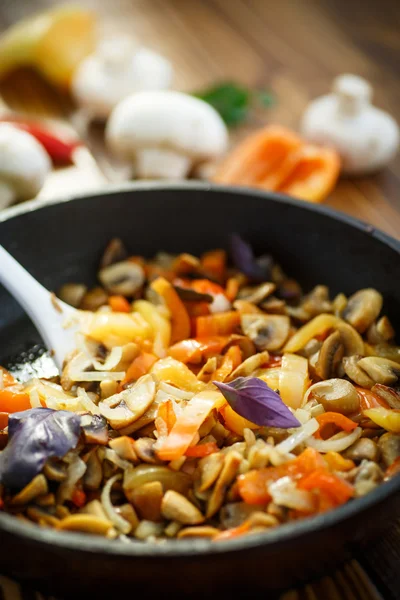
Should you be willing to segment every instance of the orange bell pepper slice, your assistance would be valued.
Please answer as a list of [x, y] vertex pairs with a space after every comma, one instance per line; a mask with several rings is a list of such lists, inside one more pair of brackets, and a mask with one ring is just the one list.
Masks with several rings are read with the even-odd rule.
[[167, 401], [163, 402], [159, 405], [157, 414], [156, 423], [157, 427], [157, 420], [162, 419], [165, 423], [168, 434], [172, 429], [176, 422], [176, 415], [174, 409], [173, 403], [169, 398]]
[[222, 282], [225, 278], [226, 264], [227, 256], [225, 251], [221, 249], [217, 249], [204, 253], [201, 257], [200, 262], [202, 270], [207, 276]]
[[324, 455], [324, 459], [330, 471], [349, 471], [356, 467], [355, 463], [352, 460], [344, 458], [342, 455], [337, 452], [333, 451], [329, 451]]
[[0, 412], [9, 413], [19, 412], [30, 409], [31, 407], [29, 394], [22, 391], [16, 391], [8, 387], [0, 391]]
[[162, 297], [171, 315], [171, 343], [173, 343], [190, 337], [190, 330], [191, 328], [190, 319], [183, 302], [178, 295], [169, 281], [162, 277], [159, 277], [151, 283], [151, 288]]
[[281, 192], [311, 202], [320, 202], [327, 197], [334, 187], [339, 176], [340, 170], [340, 161], [339, 156], [336, 151], [332, 149], [319, 147], [311, 144], [304, 144], [288, 156], [282, 168], [283, 177], [281, 182], [276, 189]]
[[142, 352], [139, 356], [136, 357], [128, 368], [126, 372], [125, 377], [121, 383], [121, 387], [122, 387], [131, 382], [137, 380], [148, 372], [153, 365], [158, 359], [155, 355], [146, 352]]
[[246, 520], [240, 525], [236, 527], [228, 529], [216, 535], [213, 539], [214, 542], [226, 541], [244, 535], [249, 532], [250, 528], [250, 521]]
[[235, 300], [238, 294], [240, 288], [238, 279], [234, 277], [230, 278], [229, 278], [226, 285], [225, 294], [229, 301], [232, 302]]
[[328, 494], [334, 501], [336, 505], [340, 505], [348, 501], [352, 497], [354, 496], [354, 487], [333, 473], [329, 473], [326, 469], [318, 469], [300, 480], [297, 485], [300, 489], [307, 490], [322, 490]]
[[240, 313], [236, 311], [226, 311], [226, 312], [214, 314], [213, 315], [196, 317], [196, 337], [199, 338], [222, 335], [222, 336], [234, 333], [240, 324]]
[[259, 426], [249, 421], [237, 413], [231, 408], [229, 404], [225, 404], [220, 410], [220, 413], [224, 422], [224, 425], [227, 429], [240, 436], [243, 436], [244, 430], [245, 428], [252, 429], [258, 429]]
[[357, 427], [357, 423], [345, 416], [340, 413], [332, 412], [326, 412], [316, 417], [316, 419], [320, 426], [319, 430], [313, 436], [321, 439], [323, 430], [326, 425], [332, 424], [343, 430], [347, 432], [353, 431]]
[[220, 450], [215, 442], [208, 442], [203, 444], [199, 444], [195, 446], [191, 446], [185, 451], [185, 456], [190, 457], [194, 457], [198, 458], [207, 456]]
[[255, 186], [261, 185], [265, 189], [276, 190], [282, 179], [281, 168], [289, 154], [301, 146], [302, 140], [293, 132], [280, 126], [268, 126], [246, 138], [242, 143], [237, 146], [222, 164], [215, 175], [214, 180], [219, 183]]
[[127, 313], [131, 312], [131, 306], [127, 299], [123, 296], [119, 295], [114, 295], [109, 297], [108, 301], [109, 305], [114, 312], [123, 312]]
[[2, 379], [2, 382], [4, 387], [10, 386], [16, 384], [17, 382], [13, 376], [8, 370], [3, 367], [0, 366], [0, 370]]
[[368, 389], [365, 389], [360, 387], [356, 387], [357, 392], [359, 396], [360, 402], [360, 407], [362, 411], [372, 408], [376, 408], [381, 406], [385, 408], [390, 409], [389, 404], [382, 398], [377, 394]]

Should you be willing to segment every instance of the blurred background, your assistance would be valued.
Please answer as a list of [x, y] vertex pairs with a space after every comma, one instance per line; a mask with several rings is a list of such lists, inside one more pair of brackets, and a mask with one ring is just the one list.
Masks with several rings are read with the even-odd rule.
[[[345, 72], [360, 75], [371, 83], [374, 91], [373, 102], [400, 121], [400, 3], [395, 0], [206, 0], [82, 0], [77, 5], [91, 10], [96, 16], [96, 26], [101, 38], [128, 36], [166, 57], [174, 67], [173, 88], [190, 93], [204, 91], [223, 82], [229, 82], [268, 94], [267, 102], [251, 111], [239, 126], [232, 128], [230, 141], [232, 146], [250, 131], [269, 123], [278, 124], [298, 130], [301, 116], [310, 101], [316, 97], [329, 92], [334, 77]], [[361, 218], [394, 235], [398, 235], [400, 220], [400, 162], [398, 157], [377, 174], [355, 178], [341, 178], [328, 200], [328, 204]], [[40, 116], [50, 116], [68, 122], [79, 131], [79, 122], [76, 118], [76, 107], [67, 91], [58, 89], [27, 69], [18, 69], [2, 77], [0, 92], [7, 105], [19, 111], [30, 111]], [[0, 0], [0, 28], [3, 32], [12, 25], [32, 14], [66, 4], [51, 0]], [[84, 133], [88, 147], [102, 168], [112, 165], [102, 140], [102, 126], [92, 126]], [[75, 44], [72, 32], [69, 44]], [[62, 183], [68, 186], [68, 177]]]

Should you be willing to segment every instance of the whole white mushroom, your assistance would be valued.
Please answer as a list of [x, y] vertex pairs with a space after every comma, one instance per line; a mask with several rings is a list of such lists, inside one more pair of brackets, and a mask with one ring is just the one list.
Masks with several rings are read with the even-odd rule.
[[5, 208], [18, 200], [27, 200], [35, 197], [43, 186], [45, 179], [51, 170], [51, 161], [43, 146], [30, 134], [5, 123], [0, 123], [0, 209]]
[[317, 143], [326, 144], [335, 148], [341, 156], [343, 173], [358, 175], [375, 171], [385, 166], [395, 155], [399, 147], [399, 128], [395, 120], [386, 112], [371, 105], [372, 89], [369, 83], [364, 79], [355, 75], [345, 74], [334, 79], [332, 93], [316, 99], [310, 103], [302, 118], [301, 129], [304, 136]]
[[71, 84], [72, 93], [78, 105], [85, 110], [89, 117], [104, 121], [117, 103], [132, 93], [149, 90], [160, 90], [169, 88], [173, 75], [173, 69], [171, 63], [164, 57], [148, 48], [138, 46], [129, 38], [124, 37], [102, 41], [95, 52], [82, 61], [73, 76]]
[[130, 96], [117, 105], [111, 114], [106, 127], [106, 140], [110, 150], [120, 157], [130, 161], [134, 168], [136, 178], [156, 178], [179, 179], [185, 178], [194, 166], [220, 156], [226, 151], [228, 144], [228, 131], [222, 119], [215, 109], [205, 102], [190, 95], [174, 91], [160, 91], [156, 92], [143, 92]]

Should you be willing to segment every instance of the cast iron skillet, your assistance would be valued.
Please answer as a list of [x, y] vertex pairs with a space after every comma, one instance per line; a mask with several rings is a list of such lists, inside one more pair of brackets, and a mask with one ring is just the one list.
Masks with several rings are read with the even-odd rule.
[[[0, 242], [37, 278], [51, 290], [66, 281], [92, 281], [101, 253], [110, 237], [121, 236], [133, 252], [152, 256], [157, 250], [199, 252], [226, 244], [228, 234], [236, 230], [251, 241], [258, 252], [272, 251], [287, 272], [309, 287], [317, 283], [326, 283], [332, 291], [350, 293], [362, 287], [374, 286], [384, 294], [386, 311], [396, 328], [400, 328], [400, 256], [400, 243], [373, 228], [325, 207], [306, 204], [275, 195], [246, 190], [212, 187], [195, 183], [171, 185], [146, 184], [110, 190], [95, 195], [52, 204], [22, 205], [0, 217]], [[375, 536], [400, 514], [400, 481], [398, 477], [364, 497], [317, 518], [283, 526], [267, 534], [214, 544], [203, 540], [170, 542], [160, 545], [109, 541], [93, 536], [56, 532], [20, 522], [6, 514], [0, 514], [0, 572], [30, 581], [40, 588], [62, 595], [87, 593], [90, 598], [125, 592], [162, 597], [238, 597], [295, 584], [317, 575], [345, 556], [352, 546]], [[0, 290], [0, 359], [38, 342], [38, 335], [18, 306], [4, 290]]]

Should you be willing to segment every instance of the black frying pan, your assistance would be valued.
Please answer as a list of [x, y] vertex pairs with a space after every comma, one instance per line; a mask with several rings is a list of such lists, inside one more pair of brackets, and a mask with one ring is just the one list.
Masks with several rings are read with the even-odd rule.
[[[272, 251], [287, 272], [309, 287], [325, 282], [334, 294], [340, 291], [349, 294], [362, 287], [372, 286], [383, 292], [386, 310], [396, 329], [400, 328], [400, 244], [379, 231], [325, 207], [306, 204], [270, 194], [196, 184], [164, 185], [144, 184], [60, 203], [21, 206], [0, 217], [0, 241], [47, 289], [56, 289], [65, 281], [93, 281], [101, 251], [112, 236], [121, 236], [134, 254], [153, 255], [157, 250], [199, 252], [226, 244], [228, 234], [236, 230], [250, 240], [258, 252]], [[255, 593], [290, 586], [322, 573], [358, 544], [377, 535], [400, 514], [400, 481], [398, 477], [364, 497], [317, 518], [283, 526], [266, 534], [219, 543], [203, 541], [170, 541], [162, 545], [109, 541], [93, 536], [57, 532], [22, 523], [7, 514], [0, 514], [0, 571], [31, 582], [54, 593], [93, 598], [117, 593], [144, 594], [148, 597], [245, 597]], [[0, 288], [0, 360], [39, 342], [38, 335], [13, 299]]]

